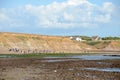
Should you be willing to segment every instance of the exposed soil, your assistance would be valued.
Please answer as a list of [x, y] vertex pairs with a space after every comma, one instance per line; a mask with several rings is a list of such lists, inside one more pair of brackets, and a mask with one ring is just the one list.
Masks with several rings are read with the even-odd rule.
[[[52, 62], [48, 62], [46, 61], [53, 60], [57, 60], [55, 59], [51, 59], [33, 58], [1, 58], [0, 61], [0, 80], [120, 80], [120, 72], [108, 72], [102, 71], [88, 70], [84, 70], [84, 68], [120, 68], [120, 64], [119, 60], [77, 60], [73, 59], [69, 60], [67, 59], [63, 59], [64, 60], [66, 61]], [[57, 59], [58, 60], [62, 60], [61, 59]]]
[[113, 40], [107, 41], [108, 40], [103, 41], [105, 40], [99, 41], [88, 41], [82, 42], [74, 40], [72, 40], [68, 37], [64, 36], [50, 36], [44, 35], [28, 34], [12, 33], [10, 33], [0, 32], [0, 54], [12, 54], [12, 53], [16, 54], [29, 53], [82, 53], [95, 52], [99, 53], [104, 52], [120, 52], [120, 40], [116, 41], [118, 40]]

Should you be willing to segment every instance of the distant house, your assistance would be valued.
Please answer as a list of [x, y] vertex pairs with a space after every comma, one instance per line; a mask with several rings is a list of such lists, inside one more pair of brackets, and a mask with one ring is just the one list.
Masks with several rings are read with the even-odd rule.
[[77, 37], [70, 37], [71, 40], [81, 41], [85, 41], [81, 39], [83, 38]]
[[73, 37], [70, 37], [70, 39], [73, 39]]
[[82, 41], [82, 39], [78, 37], [76, 37], [76, 41]]
[[92, 39], [92, 41], [98, 41], [103, 40], [98, 36], [93, 36]]

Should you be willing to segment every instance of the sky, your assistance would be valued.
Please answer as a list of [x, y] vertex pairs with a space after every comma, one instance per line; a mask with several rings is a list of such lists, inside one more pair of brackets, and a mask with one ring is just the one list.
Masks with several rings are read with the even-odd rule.
[[90, 36], [94, 36], [98, 35], [99, 36], [120, 36], [120, 1], [118, 0], [0, 0], [0, 32], [10, 32], [27, 33], [34, 34], [53, 35], [59, 35], [63, 36], [70, 35], [79, 35]]

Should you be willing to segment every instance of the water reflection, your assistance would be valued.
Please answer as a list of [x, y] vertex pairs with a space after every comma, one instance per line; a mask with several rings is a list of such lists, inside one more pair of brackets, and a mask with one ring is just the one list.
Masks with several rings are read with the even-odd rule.
[[117, 56], [115, 56], [103, 55], [74, 55], [72, 56], [59, 57], [44, 57], [47, 58], [71, 58], [76, 59], [89, 60], [101, 60], [114, 59], [120, 59], [120, 56], [115, 55]]
[[84, 68], [84, 70], [94, 70], [99, 71], [112, 72], [120, 72], [120, 68]]
[[72, 58], [78, 58], [84, 60], [100, 60], [113, 59], [120, 59], [120, 57], [119, 56], [115, 57], [117, 56], [110, 56], [98, 55], [84, 55], [80, 56], [72, 56]]
[[54, 59], [56, 60], [52, 59], [54, 60], [51, 59], [49, 60], [43, 60], [40, 62], [60, 62], [69, 61], [73, 59]]

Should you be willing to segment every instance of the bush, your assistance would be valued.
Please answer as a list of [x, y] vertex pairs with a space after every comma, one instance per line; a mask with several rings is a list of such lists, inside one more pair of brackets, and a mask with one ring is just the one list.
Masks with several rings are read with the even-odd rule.
[[87, 44], [93, 46], [98, 44], [102, 42], [98, 41], [87, 41], [89, 42], [84, 42]]
[[103, 40], [120, 40], [120, 37], [105, 37], [103, 38], [101, 39]]

